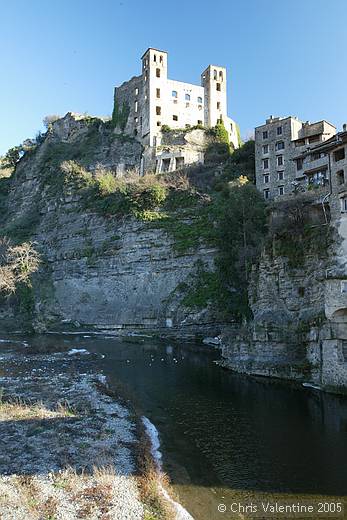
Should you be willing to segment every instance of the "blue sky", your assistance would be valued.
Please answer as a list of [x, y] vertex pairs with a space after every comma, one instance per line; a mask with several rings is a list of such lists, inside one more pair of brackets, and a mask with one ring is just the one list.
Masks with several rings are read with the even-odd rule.
[[1, 62], [0, 101], [0, 154], [41, 130], [43, 117], [48, 114], [64, 114], [68, 111], [85, 112], [95, 115], [108, 115], [112, 112], [113, 87], [140, 73], [140, 56], [150, 46], [169, 51], [169, 78], [199, 84], [200, 73], [210, 62], [228, 67], [228, 95], [229, 115], [239, 122], [242, 135], [246, 136], [269, 115], [295, 115], [304, 120], [326, 119], [340, 127], [347, 119], [347, 77], [346, 40], [347, 0], [184, 0], [149, 0], [145, 1], [115, 0], [0, 0], [0, 40]]

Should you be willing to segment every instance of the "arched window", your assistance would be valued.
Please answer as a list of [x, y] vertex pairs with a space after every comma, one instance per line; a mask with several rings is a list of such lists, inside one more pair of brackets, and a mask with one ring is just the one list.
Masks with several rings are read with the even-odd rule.
[[197, 100], [198, 103], [202, 103], [202, 97], [198, 97]]
[[173, 98], [177, 98], [177, 91], [173, 90], [172, 92], [172, 96]]
[[185, 99], [186, 101], [190, 101], [190, 94], [185, 93], [187, 94], [185, 94]]
[[214, 70], [214, 80], [217, 80], [217, 70]]

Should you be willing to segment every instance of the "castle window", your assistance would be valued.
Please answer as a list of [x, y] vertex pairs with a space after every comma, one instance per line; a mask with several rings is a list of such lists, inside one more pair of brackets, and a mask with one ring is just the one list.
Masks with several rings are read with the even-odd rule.
[[147, 81], [147, 73], [145, 73], [144, 80], [146, 83]]
[[264, 189], [263, 192], [264, 199], [267, 200], [270, 198], [270, 190], [268, 189]]
[[347, 211], [347, 197], [344, 197], [340, 199], [341, 203], [341, 212], [346, 213]]
[[282, 135], [282, 126], [278, 126], [280, 127], [277, 127], [277, 135]]
[[156, 115], [161, 115], [161, 107], [160, 106], [156, 106]]
[[190, 105], [190, 103], [188, 102], [186, 102], [186, 107], [187, 109]]
[[162, 172], [166, 172], [169, 171], [170, 167], [170, 165], [171, 159], [167, 158], [169, 159], [163, 159], [162, 162], [162, 166], [161, 170]]
[[221, 107], [221, 104], [218, 100], [217, 105], [217, 109], [218, 111]]
[[296, 160], [296, 167], [297, 171], [302, 170], [303, 166], [303, 159], [301, 158], [297, 159]]
[[284, 195], [284, 186], [279, 186], [278, 189], [278, 195]]
[[159, 121], [157, 121], [157, 125], [158, 127], [161, 126], [161, 122]]
[[190, 95], [186, 93], [185, 95], [185, 99], [186, 101], [190, 101]]
[[344, 148], [340, 148], [340, 149], [334, 152], [334, 158], [335, 162], [337, 162], [344, 159], [345, 157], [345, 150]]
[[159, 78], [160, 78], [160, 70], [158, 67], [156, 70], [156, 77]]
[[184, 157], [176, 157], [175, 161], [176, 165], [176, 170], [177, 170], [183, 167], [184, 165]]
[[177, 115], [173, 115], [173, 121], [178, 121], [178, 116]]
[[275, 146], [275, 149], [276, 151], [281, 150], [285, 148], [284, 142], [282, 141], [278, 141]]
[[156, 90], [156, 97], [159, 98], [160, 98], [160, 90], [158, 87]]
[[233, 125], [234, 124], [230, 123], [230, 129], [232, 133], [233, 131]]
[[295, 141], [295, 147], [300, 147], [305, 145], [305, 139], [299, 139]]
[[142, 117], [140, 117], [140, 125], [142, 125]]
[[262, 135], [263, 139], [267, 139], [268, 137], [268, 131], [263, 131]]
[[138, 123], [138, 119], [136, 116], [134, 119], [134, 123], [137, 124]]
[[203, 106], [202, 108], [202, 105], [198, 105], [198, 109], [201, 110], [202, 110]]
[[265, 170], [269, 168], [269, 159], [263, 159], [263, 169]]
[[137, 88], [135, 88], [135, 95], [136, 97], [139, 93], [139, 89]]
[[214, 70], [214, 80], [217, 80], [217, 70]]
[[347, 293], [347, 281], [341, 281], [341, 293]]
[[197, 123], [198, 125], [202, 125], [203, 124], [202, 120], [198, 120]]
[[173, 90], [172, 92], [172, 96], [173, 98], [177, 98], [177, 91]]
[[198, 97], [197, 100], [198, 103], [202, 103], [202, 97]]
[[337, 181], [337, 183], [340, 185], [344, 184], [345, 181], [344, 170], [341, 170], [336, 173]]
[[283, 156], [281, 155], [277, 157], [277, 166], [282, 166], [283, 164]]
[[269, 174], [265, 174], [263, 177], [263, 181], [265, 184], [269, 183]]
[[159, 60], [162, 65], [163, 62], [163, 57], [161, 54]]
[[279, 181], [284, 180], [284, 171], [279, 171], [278, 174], [278, 179]]
[[268, 154], [269, 152], [269, 145], [267, 144], [265, 145], [263, 145], [263, 154]]
[[310, 144], [316, 142], [317, 142], [321, 139], [319, 139], [319, 135], [314, 135], [316, 136], [309, 137], [308, 141]]
[[219, 71], [219, 77], [222, 82], [223, 80], [223, 72], [221, 71]]
[[133, 134], [135, 136], [139, 135], [138, 134], [138, 133], [137, 129], [134, 129]]
[[220, 83], [217, 83], [216, 85], [216, 89], [217, 91], [221, 91], [221, 87]]
[[138, 112], [138, 101], [135, 101], [134, 108], [135, 112]]
[[158, 61], [157, 60], [157, 57], [155, 53], [154, 55], [154, 62]]

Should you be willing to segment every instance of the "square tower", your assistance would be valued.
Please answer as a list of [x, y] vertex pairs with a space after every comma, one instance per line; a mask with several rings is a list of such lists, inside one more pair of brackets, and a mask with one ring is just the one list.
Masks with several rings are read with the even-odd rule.
[[201, 76], [201, 83], [204, 88], [205, 101], [204, 106], [205, 125], [208, 127], [212, 127], [221, 121], [225, 122], [227, 119], [227, 103], [226, 80], [226, 68], [213, 65], [209, 65]]
[[155, 137], [161, 130], [161, 126], [165, 120], [165, 115], [166, 105], [165, 101], [167, 84], [167, 52], [152, 48], [149, 48], [142, 57], [142, 74], [143, 82], [144, 104], [143, 118], [144, 120], [143, 133], [144, 137], [148, 132], [149, 138], [149, 146], [154, 145], [153, 141]]

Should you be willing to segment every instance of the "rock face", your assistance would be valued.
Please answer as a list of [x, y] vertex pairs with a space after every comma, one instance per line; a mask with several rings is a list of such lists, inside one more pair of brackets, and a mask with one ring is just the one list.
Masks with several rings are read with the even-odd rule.
[[[183, 305], [184, 291], [181, 287], [190, 285], [199, 265], [204, 265], [206, 270], [213, 270], [214, 250], [202, 243], [195, 249], [183, 253], [175, 250], [174, 239], [152, 222], [144, 222], [128, 217], [104, 217], [90, 210], [84, 209], [78, 194], [58, 195], [52, 189], [61, 174], [57, 160], [57, 153], [59, 161], [73, 159], [86, 165], [90, 171], [100, 166], [119, 173], [125, 168], [138, 169], [141, 155], [141, 145], [133, 139], [123, 139], [97, 122], [89, 122], [71, 113], [57, 122], [43, 143], [31, 154], [27, 154], [17, 167], [8, 203], [7, 228], [13, 233], [24, 233], [35, 242], [43, 260], [42, 267], [33, 280], [31, 323], [36, 331], [69, 330], [89, 330], [119, 333], [146, 331], [180, 336], [215, 335], [221, 331], [210, 310], [194, 312]], [[0, 328], [19, 329], [23, 326], [18, 318], [21, 302], [4, 301], [1, 307]], [[54, 145], [54, 155], [50, 152]]]
[[342, 291], [346, 278], [346, 262], [347, 252], [343, 232], [345, 228], [343, 216], [332, 214], [331, 233], [333, 238], [329, 251], [320, 256], [306, 251], [304, 264], [296, 268], [290, 265], [287, 257], [264, 253], [259, 266], [254, 271], [249, 293], [254, 320], [241, 328], [231, 328], [224, 332], [222, 352], [225, 366], [237, 371], [255, 375], [270, 376], [309, 382], [331, 391], [346, 392], [347, 385], [347, 294]]

